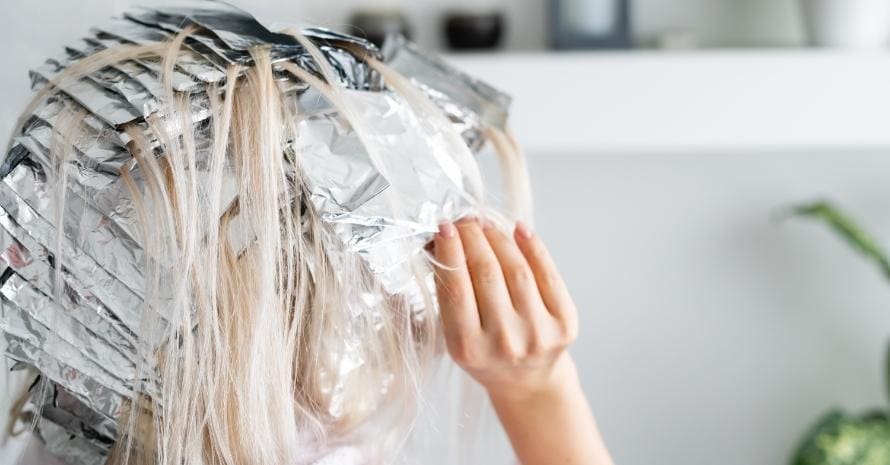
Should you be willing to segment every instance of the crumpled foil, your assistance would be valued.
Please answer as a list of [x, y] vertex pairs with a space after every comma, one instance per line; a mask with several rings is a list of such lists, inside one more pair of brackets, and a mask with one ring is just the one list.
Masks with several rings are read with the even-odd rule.
[[[126, 147], [131, 138], [124, 127], [138, 127], [155, 147], [161, 145], [147, 128], [152, 124], [166, 124], [160, 60], [140, 58], [125, 60], [61, 85], [38, 104], [14, 137], [0, 167], [0, 324], [8, 355], [18, 369], [29, 366], [41, 374], [31, 389], [30, 408], [39, 415], [38, 432], [50, 451], [71, 465], [103, 464], [117, 436], [117, 419], [134, 391], [149, 395], [161, 406], [151, 360], [138, 360], [163, 343], [163, 331], [139, 332], [147, 320], [165, 324], [163, 299], [151, 306], [163, 314], [146, 318], [145, 256], [134, 202], [120, 177], [121, 169], [136, 164]], [[316, 90], [286, 72], [275, 73], [283, 97], [299, 108], [298, 137], [281, 150], [298, 154], [309, 185], [312, 205], [341, 242], [344, 256], [333, 260], [362, 259], [386, 293], [404, 298], [419, 312], [425, 309], [422, 290], [433, 291], [433, 272], [413, 265], [441, 221], [472, 212], [468, 190], [439, 125], [431, 124], [366, 63], [368, 56], [380, 60], [406, 77], [446, 115], [450, 130], [474, 153], [483, 146], [487, 127], [504, 128], [511, 98], [494, 88], [455, 69], [437, 57], [426, 54], [402, 37], [391, 38], [380, 51], [367, 41], [321, 28], [305, 28], [301, 32], [320, 48], [347, 100], [352, 114], [368, 131], [361, 139], [342, 113]], [[286, 60], [320, 77], [319, 66], [299, 42], [288, 34], [273, 32], [245, 12], [223, 2], [186, 0], [180, 7], [141, 8], [92, 28], [91, 35], [71, 44], [31, 72], [32, 86], [39, 89], [81, 60], [97, 52], [125, 44], [151, 45], [168, 40], [187, 28], [193, 28], [179, 53], [170, 79], [174, 90], [190, 98], [200, 168], [210, 135], [197, 129], [209, 116], [207, 92], [224, 82], [228, 65], [236, 64], [248, 69], [254, 62], [249, 50], [260, 45], [269, 48], [274, 67]], [[384, 296], [355, 294], [352, 313], [375, 308]], [[236, 200], [234, 172], [228, 171], [223, 183], [224, 206]], [[74, 111], [82, 137], [59, 140]], [[340, 368], [342, 374], [364, 363], [359, 356], [344, 356]], [[62, 167], [51, 158], [51, 149], [62, 142], [68, 152]], [[65, 175], [65, 202], [61, 213], [56, 190]], [[54, 279], [57, 247], [63, 258], [58, 282]], [[382, 173], [371, 162], [371, 153], [384, 161]], [[133, 172], [137, 186], [143, 182], [138, 169]], [[246, 247], [252, 239], [245, 235], [239, 247]]]

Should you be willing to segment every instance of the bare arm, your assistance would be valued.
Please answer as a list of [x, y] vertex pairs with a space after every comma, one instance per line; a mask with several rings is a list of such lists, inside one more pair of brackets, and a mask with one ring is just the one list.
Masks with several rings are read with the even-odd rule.
[[612, 461], [599, 433], [579, 381], [574, 363], [566, 349], [577, 335], [577, 312], [567, 289], [542, 242], [526, 228], [519, 224], [512, 238], [484, 221], [465, 219], [455, 224], [442, 224], [434, 242], [435, 257], [449, 268], [437, 270], [438, 295], [447, 347], [455, 361], [485, 388], [519, 459], [525, 465], [575, 464], [580, 465], [613, 465]]

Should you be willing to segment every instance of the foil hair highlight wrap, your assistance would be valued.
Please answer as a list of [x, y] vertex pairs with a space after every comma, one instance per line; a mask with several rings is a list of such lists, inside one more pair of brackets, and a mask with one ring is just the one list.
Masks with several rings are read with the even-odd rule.
[[[36, 95], [20, 119], [0, 167], [0, 324], [8, 358], [37, 375], [21, 408], [50, 452], [69, 464], [311, 464], [331, 453], [360, 456], [371, 462], [390, 461], [408, 438], [423, 383], [441, 353], [432, 263], [424, 248], [441, 222], [472, 214], [531, 219], [524, 161], [506, 127], [510, 97], [394, 36], [380, 49], [366, 41], [319, 27], [273, 32], [244, 11], [218, 1], [187, 1], [176, 7], [136, 9], [101, 25], [30, 73]], [[501, 157], [509, 214], [491, 207], [475, 155], [488, 145]]]

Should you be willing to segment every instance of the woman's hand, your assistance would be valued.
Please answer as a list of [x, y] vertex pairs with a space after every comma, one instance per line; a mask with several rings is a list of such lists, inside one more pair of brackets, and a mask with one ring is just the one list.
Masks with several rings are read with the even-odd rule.
[[565, 349], [577, 336], [577, 315], [575, 306], [559, 273], [543, 243], [525, 226], [518, 224], [512, 238], [485, 221], [472, 218], [453, 224], [443, 223], [435, 240], [435, 256], [447, 269], [440, 269], [437, 278], [440, 307], [448, 350], [454, 359], [493, 396], [524, 396], [550, 389], [571, 375]]
[[511, 238], [485, 220], [469, 218], [453, 224], [444, 222], [434, 240], [434, 256], [443, 266], [436, 269], [437, 292], [446, 343], [452, 358], [486, 389], [521, 462], [526, 465], [563, 463], [601, 465], [612, 463], [597, 430], [578, 379], [575, 367], [566, 349], [577, 335], [577, 311], [564, 282], [541, 240], [522, 224], [518, 224]]

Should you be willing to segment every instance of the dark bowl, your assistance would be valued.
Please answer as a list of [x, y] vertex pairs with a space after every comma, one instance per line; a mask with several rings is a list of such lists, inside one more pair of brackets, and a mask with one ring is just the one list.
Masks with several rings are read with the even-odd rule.
[[485, 14], [451, 13], [445, 16], [444, 30], [449, 47], [456, 50], [477, 50], [492, 49], [498, 47], [502, 38], [504, 29], [504, 17], [500, 12]]

